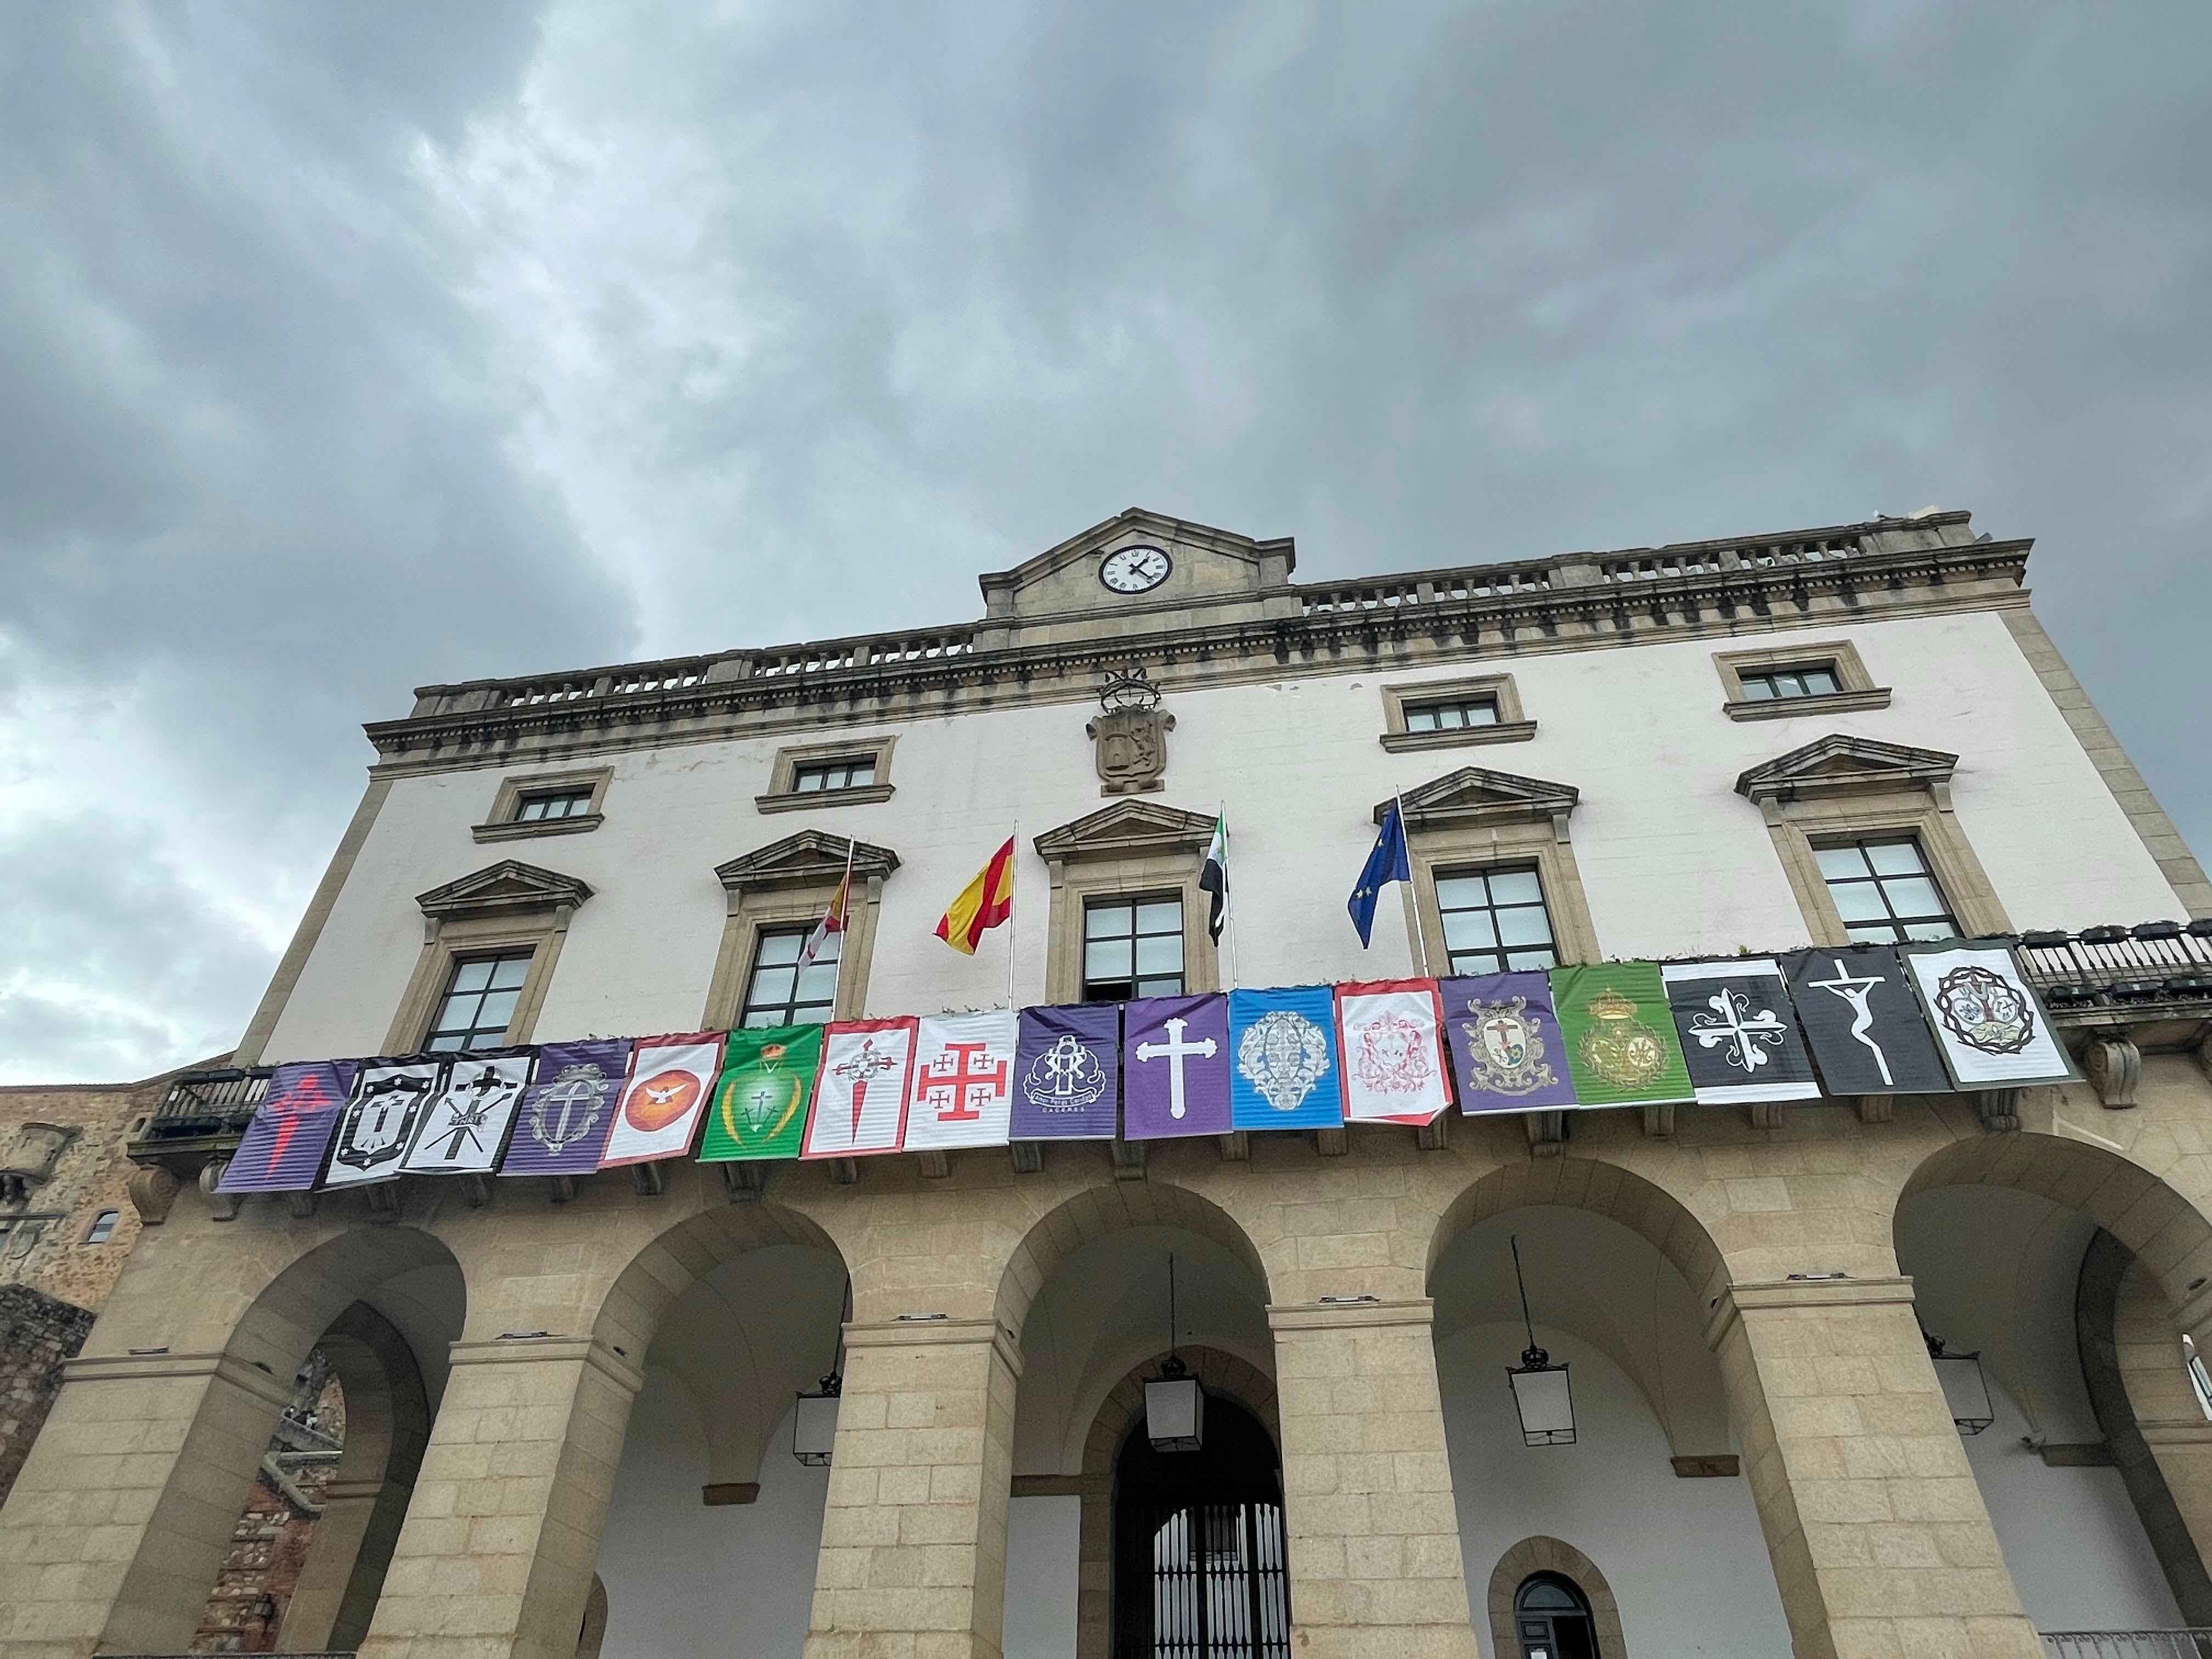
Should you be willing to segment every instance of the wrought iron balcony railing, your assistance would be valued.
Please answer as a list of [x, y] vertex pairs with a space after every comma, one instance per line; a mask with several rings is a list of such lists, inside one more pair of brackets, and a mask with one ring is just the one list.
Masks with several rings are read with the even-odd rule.
[[2112, 926], [2092, 927], [2078, 933], [2030, 932], [2019, 936], [2020, 955], [2025, 971], [2057, 1017], [2076, 1011], [2109, 1008], [2148, 1011], [2148, 1006], [2212, 1002], [2212, 920], [2185, 923], [2160, 920], [2129, 927]]
[[2141, 1631], [2045, 1632], [2040, 1638], [2051, 1659], [2212, 1659], [2212, 1628], [2197, 1627], [2185, 1629]]
[[258, 1067], [248, 1069], [228, 1068], [184, 1073], [176, 1078], [133, 1140], [140, 1146], [240, 1136], [266, 1094], [273, 1068]]

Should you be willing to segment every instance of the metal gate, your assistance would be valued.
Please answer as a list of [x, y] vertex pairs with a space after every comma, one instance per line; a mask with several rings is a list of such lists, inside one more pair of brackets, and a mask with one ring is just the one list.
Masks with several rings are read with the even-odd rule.
[[[1115, 1659], [1289, 1659], [1289, 1604], [1284, 1528], [1280, 1505], [1268, 1501], [1180, 1505], [1125, 1499], [1116, 1517], [1120, 1589], [1115, 1622]], [[1146, 1575], [1126, 1570], [1148, 1559]]]

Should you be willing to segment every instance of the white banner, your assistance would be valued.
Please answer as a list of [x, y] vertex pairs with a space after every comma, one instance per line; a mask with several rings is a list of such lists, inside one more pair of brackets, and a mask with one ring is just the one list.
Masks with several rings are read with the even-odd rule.
[[442, 1061], [365, 1066], [356, 1080], [353, 1094], [342, 1115], [324, 1184], [327, 1188], [349, 1187], [396, 1177], [444, 1069]]
[[920, 1018], [904, 1145], [907, 1151], [1006, 1146], [1009, 1141], [1012, 1097], [1012, 1084], [1018, 1038], [1018, 1017], [1011, 1009], [969, 1014], [926, 1016]]
[[402, 1167], [408, 1174], [489, 1173], [494, 1168], [522, 1095], [529, 1082], [534, 1055], [522, 1054], [483, 1057], [460, 1056], [453, 1060], [444, 1085], [429, 1103]]
[[802, 1156], [808, 1158], [870, 1155], [900, 1151], [903, 1143], [917, 1021], [910, 1018], [835, 1023], [827, 1027], [823, 1066], [817, 1081]]
[[640, 1041], [634, 1048], [622, 1102], [599, 1166], [605, 1169], [684, 1156], [696, 1139], [719, 1067], [720, 1037], [686, 1036]]
[[2047, 1014], [2025, 981], [2010, 949], [2002, 946], [1906, 949], [1904, 954], [1948, 1067], [1960, 1089], [2004, 1087], [2071, 1080], [2077, 1075], [2051, 1029]]
[[1440, 1047], [1441, 1000], [1433, 981], [1406, 981], [1338, 986], [1335, 1003], [1346, 1118], [1351, 1121], [1389, 1121], [1427, 1125], [1449, 1104]]

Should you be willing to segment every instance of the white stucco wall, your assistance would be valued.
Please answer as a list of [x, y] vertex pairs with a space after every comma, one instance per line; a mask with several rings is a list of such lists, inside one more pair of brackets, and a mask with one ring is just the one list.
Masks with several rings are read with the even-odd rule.
[[[1234, 843], [1236, 951], [1242, 983], [1297, 983], [1404, 973], [1412, 965], [1396, 905], [1386, 904], [1371, 951], [1361, 951], [1341, 905], [1372, 838], [1375, 801], [1469, 764], [1576, 785], [1573, 840], [1603, 951], [1625, 957], [1803, 944], [1806, 931], [1757, 810], [1732, 791], [1740, 771], [1836, 730], [1959, 753], [1956, 812], [2015, 926], [2069, 927], [2183, 914], [2166, 882], [1996, 615], [1972, 612], [1812, 631], [1470, 661], [1411, 672], [1357, 673], [1177, 694], [1166, 789], [1152, 799], [1200, 813], [1225, 804]], [[903, 866], [886, 884], [870, 988], [872, 1012], [923, 1012], [1002, 1003], [1007, 981], [1005, 931], [963, 959], [930, 936], [937, 917], [999, 842], [1019, 825], [1016, 999], [1040, 1000], [1044, 980], [1046, 872], [1029, 839], [1101, 807], [1082, 704], [855, 728], [899, 732], [890, 802], [764, 817], [754, 809], [781, 742], [820, 742], [824, 732], [617, 755], [602, 828], [587, 834], [478, 846], [468, 829], [487, 817], [503, 773], [505, 767], [397, 781], [274, 1033], [268, 1060], [374, 1053], [419, 955], [422, 928], [414, 895], [511, 855], [585, 878], [596, 894], [577, 914], [536, 1031], [538, 1039], [690, 1030], [700, 1021], [725, 909], [714, 866], [809, 826], [893, 847]], [[1724, 718], [1714, 649], [1846, 638], [1895, 698], [1887, 709], [1748, 724]], [[1528, 742], [1392, 756], [1381, 748], [1382, 684], [1510, 672], [1539, 734]]]

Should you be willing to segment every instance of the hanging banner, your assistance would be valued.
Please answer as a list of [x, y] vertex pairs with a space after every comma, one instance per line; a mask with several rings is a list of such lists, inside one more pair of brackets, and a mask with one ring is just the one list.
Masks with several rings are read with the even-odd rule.
[[1551, 969], [1549, 975], [1553, 1000], [1578, 1105], [1587, 1107], [1688, 1102], [1695, 1097], [1656, 963], [1630, 962]]
[[1707, 1104], [1750, 1103], [1819, 1097], [1811, 1059], [1797, 1025], [1778, 963], [1767, 958], [1735, 958], [1709, 963], [1666, 964], [1661, 971], [1697, 1101]]
[[1898, 951], [1893, 947], [1869, 945], [1820, 949], [1793, 953], [1781, 959], [1802, 1027], [1826, 1092], [1832, 1097], [1950, 1092], [1954, 1086]]
[[1134, 1000], [1123, 1005], [1124, 1136], [1131, 1140], [1227, 1133], [1233, 1130], [1227, 997], [1214, 994]]
[[823, 1029], [820, 1024], [732, 1030], [726, 1038], [721, 1073], [715, 1085], [699, 1159], [702, 1163], [798, 1158], [800, 1152], [807, 1108], [822, 1054]]
[[1337, 985], [1334, 994], [1345, 1115], [1350, 1121], [1427, 1124], [1449, 1106], [1441, 1046], [1442, 1002], [1436, 981], [1424, 979]]
[[609, 1135], [628, 1066], [631, 1045], [628, 1039], [607, 1039], [543, 1045], [538, 1051], [535, 1080], [523, 1097], [514, 1133], [498, 1172], [502, 1176], [577, 1176], [595, 1171]]
[[1229, 996], [1229, 1040], [1232, 1065], [1231, 1095], [1232, 1127], [1240, 1130], [1309, 1129], [1340, 1127], [1345, 1119], [1334, 1035], [1334, 1000], [1331, 987], [1315, 987], [1234, 990]]
[[1927, 1012], [1947, 1066], [1960, 1090], [1994, 1088], [2074, 1080], [2079, 1076], [2052, 1033], [2048, 1018], [2008, 946], [1969, 945], [1906, 947], [1903, 953]]
[[817, 1078], [802, 1153], [807, 1158], [874, 1155], [902, 1150], [918, 1024], [914, 1017], [833, 1023], [826, 1028], [823, 1065]]
[[714, 1032], [641, 1039], [634, 1044], [623, 1099], [601, 1156], [599, 1168], [608, 1169], [684, 1156], [690, 1151], [720, 1068], [721, 1036]]
[[351, 1061], [289, 1062], [276, 1066], [267, 1092], [217, 1183], [217, 1191], [225, 1194], [305, 1191], [313, 1187], [351, 1088], [357, 1064]]
[[914, 1073], [904, 1146], [908, 1152], [1008, 1145], [1014, 1067], [1018, 1042], [1018, 1017], [1012, 1009], [969, 1013], [924, 1016], [918, 1020]]
[[1462, 1114], [1556, 1109], [1577, 1103], [1546, 972], [1529, 970], [1444, 980], [1439, 983], [1445, 1031]]
[[1121, 1007], [1116, 1004], [1030, 1007], [1021, 1011], [1010, 1130], [1013, 1139], [1112, 1139], [1119, 1125]]
[[356, 1079], [353, 1094], [342, 1116], [324, 1182], [325, 1188], [337, 1188], [396, 1178], [432, 1097], [441, 1086], [446, 1062], [442, 1060], [365, 1065]]
[[452, 1060], [444, 1085], [430, 1101], [401, 1168], [410, 1174], [489, 1173], [495, 1167], [531, 1075], [535, 1053], [524, 1051], [512, 1054], [471, 1054]]

